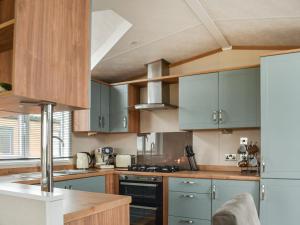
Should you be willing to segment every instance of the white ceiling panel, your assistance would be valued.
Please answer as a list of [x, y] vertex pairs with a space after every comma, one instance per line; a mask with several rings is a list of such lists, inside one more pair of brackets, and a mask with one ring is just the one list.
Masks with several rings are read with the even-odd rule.
[[236, 20], [254, 18], [256, 19], [261, 18], [286, 17], [300, 17], [300, 0], [200, 0], [201, 2], [207, 10], [208, 14], [215, 20]]
[[203, 25], [199, 25], [185, 31], [153, 43], [149, 45], [139, 48], [120, 56], [102, 62], [93, 72], [94, 77], [111, 82], [122, 80], [126, 80], [142, 74], [146, 73], [144, 64], [163, 58], [172, 63], [188, 58], [192, 56], [218, 48], [218, 45], [210, 35]]
[[147, 44], [188, 28], [196, 25], [200, 23], [183, 0], [110, 0], [106, 1], [102, 0], [94, 0], [94, 10], [102, 10], [109, 9], [114, 11], [134, 25], [131, 29], [109, 53], [106, 58], [112, 57], [129, 50]]
[[220, 29], [232, 45], [256, 45], [273, 46], [271, 45], [293, 46], [300, 45], [300, 18], [298, 19], [275, 19], [255, 20], [233, 21], [218, 21], [217, 24]]

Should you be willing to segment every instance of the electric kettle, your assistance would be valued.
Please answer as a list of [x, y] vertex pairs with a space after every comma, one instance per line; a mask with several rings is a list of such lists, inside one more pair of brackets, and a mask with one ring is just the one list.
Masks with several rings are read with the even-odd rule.
[[77, 153], [77, 160], [76, 165], [77, 169], [88, 169], [92, 164], [92, 158], [90, 153], [86, 152], [81, 152]]

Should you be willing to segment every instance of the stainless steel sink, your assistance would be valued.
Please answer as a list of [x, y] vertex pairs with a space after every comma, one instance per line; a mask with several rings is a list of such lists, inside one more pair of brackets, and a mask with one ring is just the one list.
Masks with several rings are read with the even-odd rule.
[[[83, 174], [96, 172], [96, 170], [83, 170], [77, 169], [79, 170], [65, 170], [57, 171], [53, 172], [53, 176], [55, 177], [60, 176], [70, 175]], [[14, 178], [25, 180], [26, 179], [40, 179], [41, 177], [41, 173], [39, 172], [35, 172], [31, 173], [24, 173], [12, 175], [14, 176]]]
[[82, 174], [93, 173], [97, 171], [95, 170], [87, 170], [79, 169], [76, 169], [72, 170], [67, 170], [55, 171], [54, 174], [61, 175], [71, 175]]

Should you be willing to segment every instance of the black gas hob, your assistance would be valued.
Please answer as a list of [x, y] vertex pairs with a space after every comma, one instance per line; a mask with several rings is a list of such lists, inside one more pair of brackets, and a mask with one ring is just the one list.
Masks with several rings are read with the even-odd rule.
[[136, 164], [134, 165], [128, 166], [128, 171], [146, 172], [157, 172], [170, 173], [179, 171], [179, 166], [171, 165], [159, 165], [161, 166], [153, 165], [144, 165]]

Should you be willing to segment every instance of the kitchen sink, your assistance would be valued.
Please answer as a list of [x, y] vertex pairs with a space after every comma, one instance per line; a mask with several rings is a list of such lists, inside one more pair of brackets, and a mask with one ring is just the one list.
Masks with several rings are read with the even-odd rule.
[[66, 175], [73, 175], [80, 174], [93, 173], [98, 171], [94, 170], [89, 170], [79, 169], [76, 169], [72, 170], [66, 170], [56, 171], [53, 173], [59, 175], [57, 176], [61, 175], [59, 176]]
[[[66, 170], [54, 171], [53, 174], [54, 177], [69, 175], [83, 174], [96, 172], [96, 170], [89, 170], [76, 169], [72, 170]], [[15, 177], [13, 178], [22, 179], [40, 179], [41, 177], [41, 173], [39, 172], [35, 172], [31, 173], [24, 173], [12, 175]]]

